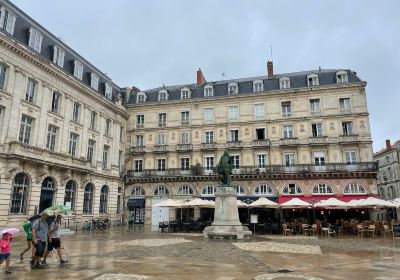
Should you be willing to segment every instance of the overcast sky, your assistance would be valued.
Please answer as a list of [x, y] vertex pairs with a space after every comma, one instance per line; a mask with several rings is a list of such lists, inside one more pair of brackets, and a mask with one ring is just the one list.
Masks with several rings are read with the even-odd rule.
[[270, 45], [273, 46], [274, 73], [281, 73], [317, 69], [348, 68], [356, 71], [359, 77], [367, 82], [367, 95], [374, 151], [383, 147], [385, 139], [400, 140], [400, 82], [400, 1], [281, 1], [241, 1], [229, 0], [225, 1], [209, 0], [196, 1], [150, 0], [142, 1], [120, 0], [107, 1], [97, 0], [66, 0], [62, 1], [46, 0], [11, 0], [21, 9], [112, 78], [115, 83], [122, 87], [135, 85], [143, 90], [160, 86], [195, 82], [196, 71], [200, 66], [208, 81], [219, 80], [224, 72], [227, 79], [266, 75], [266, 62], [270, 57]]

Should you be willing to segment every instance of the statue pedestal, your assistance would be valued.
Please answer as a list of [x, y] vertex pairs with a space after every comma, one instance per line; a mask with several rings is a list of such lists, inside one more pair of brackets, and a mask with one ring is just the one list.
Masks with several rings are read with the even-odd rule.
[[250, 235], [252, 234], [247, 227], [242, 226], [239, 219], [236, 188], [228, 186], [230, 187], [217, 187], [215, 195], [215, 208], [214, 221], [211, 226], [204, 228], [203, 234], [205, 238], [228, 238], [243, 239], [246, 235]]

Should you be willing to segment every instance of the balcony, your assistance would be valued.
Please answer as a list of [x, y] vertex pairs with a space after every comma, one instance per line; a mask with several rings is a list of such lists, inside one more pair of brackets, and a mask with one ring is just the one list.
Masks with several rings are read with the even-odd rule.
[[158, 122], [158, 127], [166, 127], [166, 122]]
[[145, 153], [145, 148], [147, 147], [143, 146], [134, 146], [136, 147], [131, 147], [130, 149], [130, 153], [133, 155], [137, 154], [141, 154]]
[[319, 137], [310, 137], [309, 140], [309, 144], [312, 145], [325, 145], [327, 142], [327, 137], [325, 136], [321, 136]]
[[354, 134], [350, 135], [341, 135], [339, 141], [340, 143], [345, 144], [350, 144], [358, 142], [359, 141], [358, 137], [359, 139], [358, 135]]
[[137, 129], [143, 129], [144, 127], [144, 123], [137, 123], [136, 126]]
[[192, 144], [177, 144], [176, 149], [179, 152], [188, 152], [192, 151], [193, 147], [192, 148]]
[[226, 142], [226, 148], [231, 149], [240, 149], [242, 146], [242, 142], [240, 141], [230, 141]]
[[266, 148], [270, 148], [271, 144], [270, 140], [268, 139], [261, 139], [257, 140], [253, 140], [253, 148], [260, 148], [264, 149]]
[[154, 145], [153, 148], [153, 152], [156, 153], [164, 153], [168, 152], [168, 145]]
[[208, 151], [213, 151], [217, 149], [216, 147], [216, 143], [214, 142], [212, 143], [202, 143], [201, 146], [201, 150]]
[[284, 138], [280, 139], [280, 145], [283, 146], [294, 146], [298, 145], [298, 139], [296, 138]]

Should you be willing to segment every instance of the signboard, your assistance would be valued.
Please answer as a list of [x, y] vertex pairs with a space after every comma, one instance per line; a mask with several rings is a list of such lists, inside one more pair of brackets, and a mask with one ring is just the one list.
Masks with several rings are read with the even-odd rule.
[[393, 238], [400, 238], [400, 224], [393, 224], [392, 226], [393, 234]]
[[252, 214], [250, 218], [251, 218], [250, 221], [251, 219], [250, 223], [255, 224], [259, 223], [258, 222], [258, 215], [256, 215]]

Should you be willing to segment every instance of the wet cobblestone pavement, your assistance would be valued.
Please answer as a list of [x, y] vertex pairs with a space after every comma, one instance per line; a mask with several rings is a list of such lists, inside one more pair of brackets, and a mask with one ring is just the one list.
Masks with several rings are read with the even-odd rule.
[[342, 238], [322, 238], [308, 237], [256, 236], [244, 241], [224, 240], [204, 240], [201, 234], [191, 234], [147, 233], [130, 231], [123, 227], [97, 233], [83, 233], [63, 237], [62, 243], [68, 255], [69, 264], [60, 266], [55, 252], [50, 255], [48, 267], [40, 270], [30, 270], [28, 252], [23, 262], [18, 261], [18, 255], [26, 245], [22, 235], [16, 237], [12, 249], [12, 275], [6, 275], [0, 270], [0, 279], [56, 279], [119, 280], [140, 280], [144, 279], [189, 280], [194, 279], [221, 280], [253, 279], [258, 280], [305, 279], [309, 280], [332, 279], [365, 279], [388, 280], [400, 279], [400, 240], [378, 238], [374, 239]]

